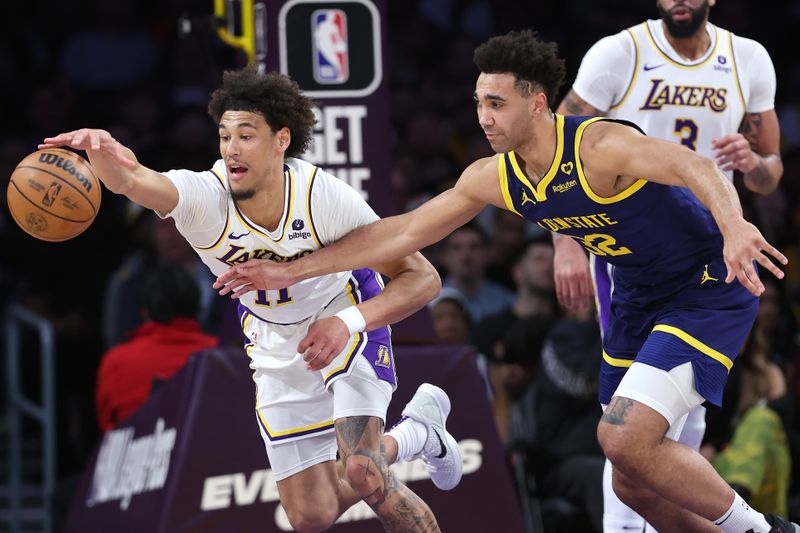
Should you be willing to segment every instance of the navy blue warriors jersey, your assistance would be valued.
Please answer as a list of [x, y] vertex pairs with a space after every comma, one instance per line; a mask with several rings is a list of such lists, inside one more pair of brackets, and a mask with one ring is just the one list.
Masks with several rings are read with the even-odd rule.
[[500, 180], [506, 204], [509, 209], [547, 230], [570, 236], [579, 242], [588, 252], [601, 257], [616, 267], [616, 271], [623, 282], [638, 285], [653, 285], [680, 275], [700, 262], [706, 262], [722, 253], [722, 239], [713, 217], [688, 189], [664, 185], [639, 179], [625, 190], [609, 198], [598, 197], [590, 188], [585, 178], [580, 160], [577, 155], [584, 129], [595, 121], [608, 119], [556, 115], [557, 143], [555, 159], [546, 175], [534, 186], [522, 172], [513, 151], [502, 155], [499, 166]]
[[634, 360], [668, 370], [689, 360], [694, 364], [697, 391], [713, 403], [721, 402], [721, 390], [728, 372], [754, 320], [758, 300], [736, 281], [725, 285], [726, 270], [722, 256], [722, 236], [710, 213], [687, 188], [664, 185], [639, 179], [626, 189], [609, 198], [597, 196], [587, 183], [578, 154], [584, 128], [597, 121], [614, 119], [556, 115], [557, 145], [554, 161], [545, 176], [535, 185], [525, 176], [513, 151], [501, 155], [498, 168], [501, 187], [507, 208], [547, 230], [572, 237], [590, 253], [603, 258], [615, 267], [611, 325], [604, 337], [604, 363], [601, 375], [601, 403], [608, 403], [621, 377]]

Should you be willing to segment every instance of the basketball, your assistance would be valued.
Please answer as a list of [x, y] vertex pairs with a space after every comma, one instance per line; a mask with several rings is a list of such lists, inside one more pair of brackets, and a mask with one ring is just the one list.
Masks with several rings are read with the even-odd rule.
[[68, 240], [80, 234], [90, 226], [98, 212], [101, 200], [101, 186], [90, 165], [83, 157], [71, 151], [49, 147], [30, 154], [21, 161], [12, 173], [7, 191], [7, 203], [12, 216], [19, 227], [32, 236], [42, 240], [55, 242]]

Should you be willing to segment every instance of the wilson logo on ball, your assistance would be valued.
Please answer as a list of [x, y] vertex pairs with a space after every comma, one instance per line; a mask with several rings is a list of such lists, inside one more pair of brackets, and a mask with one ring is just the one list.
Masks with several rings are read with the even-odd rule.
[[87, 192], [90, 192], [92, 188], [92, 184], [87, 177], [76, 169], [72, 161], [56, 154], [44, 152], [39, 155], [39, 162], [50, 165], [55, 165], [76, 178], [83, 186]]

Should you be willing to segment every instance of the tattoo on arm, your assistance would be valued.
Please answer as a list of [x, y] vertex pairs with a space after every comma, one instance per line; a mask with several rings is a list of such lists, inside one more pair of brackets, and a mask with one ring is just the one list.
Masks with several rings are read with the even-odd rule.
[[571, 89], [565, 98], [563, 104], [569, 114], [574, 115], [604, 115], [600, 111], [587, 103], [583, 100]]
[[633, 400], [621, 397], [615, 397], [604, 412], [601, 418], [601, 421], [614, 425], [624, 425], [627, 412], [633, 404]]
[[761, 158], [755, 168], [746, 174], [747, 179], [758, 187], [766, 186], [772, 182], [772, 178], [768, 167], [764, 158]]
[[747, 113], [745, 116], [741, 124], [739, 131], [746, 138], [750, 145], [752, 150], [758, 153], [758, 140], [761, 134], [763, 123], [762, 118], [760, 113]]

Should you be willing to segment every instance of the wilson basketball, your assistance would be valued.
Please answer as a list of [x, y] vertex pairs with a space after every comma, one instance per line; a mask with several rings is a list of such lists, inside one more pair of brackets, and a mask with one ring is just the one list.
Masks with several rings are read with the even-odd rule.
[[12, 174], [7, 191], [7, 203], [15, 222], [26, 232], [36, 238], [47, 241], [65, 241], [78, 235], [89, 227], [97, 214], [101, 200], [101, 186], [88, 161], [72, 151], [54, 148], [48, 148], [30, 154], [19, 163]]

